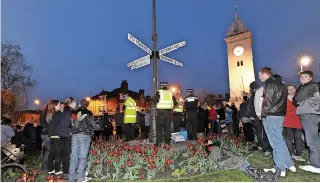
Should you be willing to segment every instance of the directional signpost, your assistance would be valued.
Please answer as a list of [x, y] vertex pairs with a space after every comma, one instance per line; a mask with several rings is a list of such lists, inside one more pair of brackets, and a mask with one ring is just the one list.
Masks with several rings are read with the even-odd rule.
[[[158, 71], [157, 60], [159, 59], [177, 66], [183, 67], [183, 63], [180, 62], [174, 59], [164, 56], [166, 54], [173, 51], [178, 49], [186, 45], [186, 41], [182, 41], [180, 42], [165, 48], [158, 51], [157, 48], [157, 40], [158, 38], [156, 30], [156, 21], [155, 4], [155, 0], [153, 0], [152, 6], [153, 10], [153, 35], [152, 33], [153, 48], [152, 50], [136, 38], [130, 34], [128, 32], [128, 40], [129, 40], [147, 53], [149, 54], [145, 56], [131, 62], [127, 64], [127, 67], [130, 67], [131, 69], [132, 70], [140, 68], [146, 66], [150, 64], [150, 59], [153, 59], [153, 92], [155, 95], [158, 89]], [[156, 118], [155, 105], [152, 105], [150, 119], [150, 130], [151, 134], [150, 137], [150, 142], [152, 143], [156, 143]]]

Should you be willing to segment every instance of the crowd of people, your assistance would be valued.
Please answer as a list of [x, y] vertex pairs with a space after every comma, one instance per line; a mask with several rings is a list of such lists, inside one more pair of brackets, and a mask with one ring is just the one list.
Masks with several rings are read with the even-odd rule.
[[[281, 176], [286, 176], [286, 168], [295, 173], [294, 160], [303, 162], [306, 160], [301, 156], [304, 143], [309, 150], [310, 156], [307, 165], [298, 167], [304, 170], [320, 174], [320, 108], [319, 83], [313, 82], [313, 71], [304, 71], [299, 74], [301, 86], [286, 85], [281, 76], [273, 73], [271, 69], [267, 67], [260, 70], [259, 79], [263, 84], [260, 88], [257, 82], [250, 83], [250, 95], [244, 96], [239, 111], [234, 103], [228, 104], [225, 100], [217, 104], [201, 104], [191, 88], [187, 90], [188, 95], [181, 105], [163, 83], [155, 98], [154, 102], [157, 108], [157, 145], [163, 142], [170, 144], [170, 133], [179, 131], [183, 128], [187, 128], [189, 140], [197, 140], [197, 133], [226, 133], [231, 136], [238, 136], [243, 133], [247, 142], [252, 145], [252, 150], [262, 149], [267, 157], [273, 157], [275, 168], [264, 170], [275, 172], [277, 167], [281, 172]], [[11, 129], [12, 121], [8, 118], [1, 118], [1, 146], [11, 140], [17, 147], [24, 143], [27, 154], [34, 155], [37, 150], [43, 152], [43, 159], [42, 168], [50, 174], [63, 175], [70, 181], [86, 181], [85, 169], [87, 162], [87, 157], [91, 142], [100, 138], [108, 140], [112, 137], [118, 139], [125, 137], [126, 141], [141, 138], [148, 138], [150, 130], [150, 111], [136, 111], [135, 101], [127, 94], [122, 113], [117, 109], [113, 119], [104, 110], [102, 116], [93, 116], [92, 112], [87, 109], [89, 101], [85, 99], [80, 100], [80, 107], [76, 109], [76, 100], [70, 96], [63, 102], [52, 100], [46, 104], [40, 116], [40, 125], [34, 125], [33, 120], [29, 120], [22, 132], [22, 127], [18, 125]]]

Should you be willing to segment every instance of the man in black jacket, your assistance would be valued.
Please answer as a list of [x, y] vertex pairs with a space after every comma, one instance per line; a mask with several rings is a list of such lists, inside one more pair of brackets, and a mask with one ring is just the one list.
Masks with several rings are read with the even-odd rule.
[[72, 135], [72, 141], [70, 161], [69, 176], [69, 182], [74, 182], [76, 178], [78, 182], [85, 181], [85, 171], [87, 164], [87, 157], [92, 137], [94, 133], [94, 124], [93, 115], [91, 111], [86, 108], [89, 106], [89, 101], [83, 98], [80, 102], [80, 108], [75, 111], [75, 114], [72, 115], [72, 125], [71, 129]]
[[[276, 167], [280, 169], [281, 173], [280, 176], [285, 177], [286, 173], [286, 168], [293, 172], [297, 172], [295, 167], [283, 136], [283, 126], [284, 117], [286, 114], [287, 104], [287, 100], [288, 92], [287, 87], [282, 80], [281, 77], [276, 78], [273, 76], [271, 68], [266, 67], [261, 69], [259, 73], [259, 77], [260, 81], [264, 83], [263, 99], [262, 108], [261, 114], [264, 127], [269, 140], [270, 144], [273, 149], [273, 157]], [[266, 169], [266, 171], [272, 170], [271, 171], [275, 172], [277, 170], [273, 169]]]

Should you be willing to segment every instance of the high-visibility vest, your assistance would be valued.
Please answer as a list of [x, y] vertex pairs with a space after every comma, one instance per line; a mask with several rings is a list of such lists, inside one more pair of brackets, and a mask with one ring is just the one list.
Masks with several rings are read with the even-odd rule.
[[183, 105], [182, 104], [180, 105], [176, 108], [175, 107], [174, 112], [178, 112], [182, 113], [183, 111]]
[[173, 109], [173, 105], [172, 94], [170, 90], [158, 90], [160, 96], [159, 101], [156, 106], [157, 109]]
[[123, 105], [125, 105], [124, 116], [124, 120], [123, 122], [127, 124], [128, 123], [136, 123], [136, 104], [134, 100], [130, 97], [128, 97], [125, 101]]

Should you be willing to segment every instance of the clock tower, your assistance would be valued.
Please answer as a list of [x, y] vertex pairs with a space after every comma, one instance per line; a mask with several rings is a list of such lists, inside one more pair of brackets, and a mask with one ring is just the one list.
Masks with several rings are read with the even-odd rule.
[[226, 35], [225, 41], [227, 45], [228, 61], [229, 80], [230, 96], [230, 101], [234, 102], [238, 102], [242, 101], [242, 97], [249, 91], [249, 86], [251, 82], [255, 81], [255, 77], [253, 61], [252, 44], [252, 37], [251, 32], [248, 28], [240, 19], [236, 12], [234, 15], [233, 21]]

